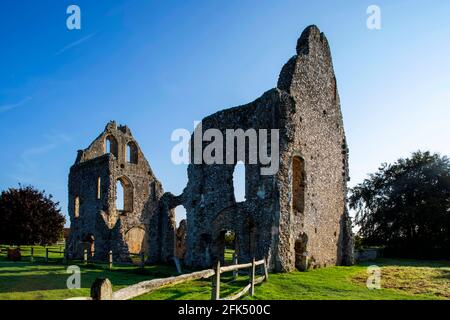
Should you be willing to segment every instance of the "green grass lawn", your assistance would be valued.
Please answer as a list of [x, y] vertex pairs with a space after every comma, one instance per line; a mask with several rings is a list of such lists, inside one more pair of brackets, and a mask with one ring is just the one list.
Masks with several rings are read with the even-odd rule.
[[[46, 248], [50, 249], [49, 250], [49, 260], [63, 260], [63, 254], [64, 246], [62, 245], [43, 246], [39, 246], [33, 245], [34, 246], [20, 246], [22, 258], [25, 260], [29, 260], [31, 255], [31, 247], [33, 247], [34, 253], [33, 251], [33, 256], [35, 260], [40, 261], [45, 261]], [[4, 249], [8, 248], [10, 246], [1, 245], [0, 247]], [[1, 256], [6, 256], [6, 252], [2, 252]]]
[[109, 271], [106, 266], [78, 264], [81, 270], [81, 288], [68, 290], [66, 283], [68, 278], [71, 274], [66, 273], [67, 266], [61, 264], [53, 263], [46, 264], [39, 262], [31, 264], [29, 261], [19, 262], [14, 262], [6, 261], [5, 257], [0, 257], [0, 300], [43, 300], [64, 299], [72, 297], [89, 296], [90, 292], [90, 287], [94, 280], [99, 277], [105, 277], [110, 279], [113, 284], [113, 289], [117, 290], [123, 287], [131, 285], [141, 281], [157, 278], [163, 278], [176, 274], [174, 267], [158, 266], [147, 266], [143, 271], [134, 266], [115, 266]]
[[[379, 259], [379, 260], [350, 267], [332, 267], [302, 272], [294, 272], [287, 274], [270, 274], [269, 281], [257, 286], [253, 298], [246, 295], [245, 299], [405, 299], [450, 299], [450, 261], [438, 262], [406, 260]], [[144, 271], [132, 266], [115, 266], [111, 271], [99, 266], [81, 265], [81, 289], [70, 290], [66, 288], [67, 273], [64, 265], [6, 261], [4, 257], [0, 257], [0, 299], [63, 299], [76, 296], [88, 296], [92, 282], [98, 277], [106, 277], [111, 280], [114, 290], [145, 280], [166, 277], [177, 274], [175, 268], [168, 266], [146, 266]], [[136, 298], [141, 300], [158, 299], [209, 299], [211, 294], [211, 283], [209, 279], [189, 282], [156, 291]], [[241, 275], [233, 282], [230, 274], [226, 274], [222, 276], [221, 289], [221, 297], [226, 296], [243, 288], [248, 282], [248, 275]], [[381, 290], [370, 290], [366, 288], [367, 266], [375, 264], [381, 267]]]

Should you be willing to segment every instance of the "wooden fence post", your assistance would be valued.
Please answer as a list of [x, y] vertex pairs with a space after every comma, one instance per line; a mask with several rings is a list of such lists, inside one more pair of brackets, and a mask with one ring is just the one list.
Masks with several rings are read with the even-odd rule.
[[251, 280], [250, 295], [253, 296], [254, 294], [255, 275], [255, 258], [252, 259], [251, 276]]
[[264, 281], [268, 281], [269, 277], [268, 270], [268, 258], [264, 258], [264, 265], [263, 263], [264, 269]]
[[218, 260], [216, 265], [215, 272], [212, 282], [212, 295], [211, 300], [219, 300], [220, 298], [220, 260]]
[[[238, 263], [238, 258], [236, 252], [234, 252], [233, 255], [233, 260], [232, 264], [235, 265], [239, 264]], [[233, 280], [237, 280], [238, 275], [238, 271], [237, 269], [233, 271]]]
[[45, 258], [45, 262], [48, 263], [49, 254], [49, 250], [50, 249], [46, 248]]
[[109, 252], [109, 269], [112, 269], [113, 265], [113, 254], [111, 249]]
[[84, 254], [83, 258], [84, 264], [87, 264], [88, 254], [87, 253], [87, 249], [84, 249]]
[[35, 262], [34, 261], [34, 247], [31, 247], [30, 260], [31, 263]]

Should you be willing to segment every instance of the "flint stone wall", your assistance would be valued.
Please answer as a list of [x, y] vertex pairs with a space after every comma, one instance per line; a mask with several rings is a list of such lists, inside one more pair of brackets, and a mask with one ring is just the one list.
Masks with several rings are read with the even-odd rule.
[[[105, 130], [87, 149], [80, 151], [69, 175], [69, 213], [71, 221], [71, 232], [67, 247], [70, 257], [80, 257], [85, 246], [95, 247], [94, 258], [105, 259], [108, 251], [112, 249], [118, 260], [128, 260], [130, 251], [146, 252], [150, 263], [171, 261], [174, 256], [183, 259], [184, 264], [191, 267], [210, 268], [215, 261], [224, 260], [225, 232], [232, 231], [235, 235], [235, 249], [240, 263], [267, 257], [270, 270], [290, 271], [296, 268], [303, 270], [332, 265], [349, 265], [353, 263], [353, 238], [350, 218], [346, 209], [346, 201], [348, 174], [348, 150], [330, 50], [326, 37], [314, 26], [309, 26], [302, 34], [297, 44], [296, 53], [282, 68], [276, 87], [266, 92], [259, 98], [248, 104], [220, 111], [203, 119], [196, 131], [202, 133], [209, 129], [218, 129], [225, 138], [227, 129], [267, 129], [269, 154], [274, 149], [271, 143], [271, 129], [279, 129], [279, 169], [274, 175], [261, 175], [262, 163], [250, 164], [248, 144], [246, 150], [245, 201], [239, 202], [235, 199], [233, 183], [234, 164], [210, 164], [193, 162], [195, 155], [191, 153], [191, 163], [188, 167], [188, 182], [182, 194], [177, 196], [163, 190], [128, 128], [111, 122], [106, 126]], [[118, 179], [125, 182], [129, 201], [125, 204], [126, 210], [120, 213], [115, 209], [116, 183]], [[177, 231], [174, 210], [179, 205], [185, 206], [187, 217]], [[125, 160], [126, 145], [131, 142], [137, 150], [131, 163]], [[110, 154], [105, 152], [105, 142], [112, 136], [117, 142], [117, 146], [112, 145]], [[80, 198], [79, 217], [75, 215], [76, 196]], [[101, 197], [97, 196], [97, 180], [101, 179]], [[212, 142], [203, 142], [202, 151]], [[225, 140], [223, 154], [227, 153]], [[239, 160], [234, 153], [235, 163]]]
[[[163, 193], [161, 185], [154, 175], [139, 146], [127, 126], [117, 126], [115, 122], [109, 122], [105, 129], [91, 144], [86, 150], [79, 150], [75, 164], [71, 167], [69, 177], [69, 213], [71, 225], [71, 231], [68, 243], [66, 244], [68, 257], [72, 259], [80, 259], [86, 247], [93, 259], [107, 260], [109, 250], [113, 251], [115, 261], [130, 261], [130, 253], [148, 252], [150, 261], [167, 261], [173, 256], [173, 252], [161, 252], [161, 230], [172, 228], [164, 225], [164, 221], [159, 214], [159, 199]], [[117, 183], [120, 179], [124, 188], [124, 211], [116, 210]], [[134, 154], [127, 160], [126, 153], [128, 143], [133, 146]], [[111, 152], [106, 153], [106, 139], [112, 139]], [[76, 197], [79, 201], [78, 218], [75, 214]]]
[[[169, 211], [182, 204], [187, 210], [187, 234], [185, 264], [194, 267], [210, 267], [215, 260], [223, 260], [225, 231], [234, 231], [236, 235], [236, 249], [240, 262], [248, 262], [254, 257], [258, 259], [269, 256], [269, 268], [279, 271], [291, 271], [296, 267], [303, 269], [341, 264], [346, 265], [353, 263], [353, 248], [350, 218], [346, 210], [346, 200], [348, 173], [348, 149], [345, 136], [337, 86], [333, 68], [330, 50], [326, 37], [313, 25], [304, 31], [297, 43], [297, 54], [282, 68], [277, 87], [268, 91], [252, 103], [218, 112], [202, 120], [201, 132], [210, 129], [219, 129], [225, 137], [225, 129], [280, 129], [280, 167], [278, 173], [272, 176], [260, 175], [261, 164], [246, 164], [246, 201], [236, 202], [233, 187], [233, 172], [235, 165], [221, 164], [190, 164], [188, 168], [188, 183], [183, 193], [177, 197], [169, 193], [165, 194], [165, 208]], [[301, 181], [294, 180], [293, 165], [294, 157], [301, 165]], [[301, 200], [294, 199], [293, 189], [302, 191]], [[301, 201], [301, 210], [293, 209], [293, 201]], [[203, 149], [210, 143], [204, 143]]]

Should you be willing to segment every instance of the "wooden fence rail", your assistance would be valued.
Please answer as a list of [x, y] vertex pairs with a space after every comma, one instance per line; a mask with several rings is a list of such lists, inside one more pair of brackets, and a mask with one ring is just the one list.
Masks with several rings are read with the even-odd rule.
[[[63, 263], [66, 264], [69, 262], [66, 254], [66, 250], [62, 247], [58, 248], [51, 248], [40, 246], [18, 246], [0, 245], [0, 255], [7, 255], [9, 249], [19, 249], [21, 253], [27, 253], [27, 255], [22, 255], [22, 258], [29, 258], [29, 261], [32, 263], [39, 258], [48, 264], [51, 259], [62, 259]], [[95, 251], [91, 251], [85, 248], [82, 255], [81, 262], [85, 265], [89, 263], [106, 263], [110, 270], [113, 266], [113, 252], [109, 251], [108, 255], [106, 260], [94, 260], [93, 258]], [[120, 264], [129, 265], [134, 265], [138, 264], [142, 269], [145, 265], [145, 254], [143, 253], [134, 254], [129, 252], [129, 256], [138, 258], [138, 262], [120, 262]], [[60, 254], [62, 257], [51, 257], [49, 253]], [[70, 261], [81, 261], [76, 259]]]
[[[231, 266], [220, 267], [220, 262], [217, 263], [214, 269], [208, 269], [187, 274], [165, 278], [154, 279], [145, 281], [120, 289], [116, 292], [112, 292], [112, 285], [108, 279], [97, 279], [93, 284], [91, 288], [91, 297], [78, 297], [67, 299], [70, 300], [128, 300], [157, 290], [166, 287], [194, 280], [205, 279], [212, 277], [212, 286], [211, 299], [216, 300], [236, 300], [248, 293], [254, 296], [254, 286], [268, 280], [268, 272], [266, 259], [262, 259], [256, 262], [254, 258], [251, 263], [230, 265]], [[244, 269], [251, 269], [249, 283], [239, 292], [222, 299], [220, 299], [220, 281], [222, 273], [233, 271], [233, 276], [236, 271]], [[263, 265], [264, 272], [263, 276], [256, 278], [256, 266]]]
[[[255, 291], [255, 286], [265, 281], [268, 281], [268, 271], [266, 259], [262, 259], [256, 262], [254, 258], [251, 263], [238, 264], [236, 254], [233, 258], [233, 265], [225, 266], [220, 267], [220, 261], [218, 261], [214, 268], [182, 275], [145, 281], [124, 288], [112, 293], [112, 287], [108, 279], [95, 281], [91, 288], [91, 297], [74, 297], [67, 300], [100, 300], [104, 299], [123, 300], [127, 300], [165, 287], [200, 279], [206, 279], [212, 277], [212, 283], [211, 300], [236, 300], [248, 293], [253, 296]], [[250, 275], [249, 283], [239, 292], [224, 298], [220, 298], [220, 291], [221, 273], [233, 272], [233, 279], [236, 280], [238, 275], [238, 271], [243, 269], [250, 269], [249, 275]], [[63, 260], [67, 262], [64, 249], [54, 250], [45, 247], [45, 262], [48, 263], [49, 259], [49, 253], [58, 253], [63, 255]], [[145, 266], [145, 256], [142, 252], [141, 254], [129, 254], [132, 256], [136, 256], [140, 258], [139, 264], [140, 268]], [[86, 264], [94, 261], [88, 257], [88, 249], [83, 250], [83, 262]], [[30, 261], [33, 262], [35, 257], [34, 247], [21, 249], [24, 251], [30, 251]], [[113, 267], [113, 252], [109, 251], [107, 263], [110, 269]], [[256, 267], [262, 265], [264, 273], [261, 277], [256, 278]], [[105, 290], [110, 290], [104, 294], [97, 294], [93, 295], [93, 292], [100, 293]], [[7, 249], [0, 247], [0, 253]], [[109, 285], [104, 286], [106, 280]]]
[[[65, 249], [60, 248], [59, 250], [51, 249], [44, 247], [36, 247], [36, 248], [32, 246], [28, 247], [14, 246], [10, 246], [2, 247], [4, 246], [0, 247], [0, 254], [3, 253], [8, 253], [8, 249], [19, 249], [21, 254], [25, 252], [29, 252], [29, 256], [27, 255], [22, 255], [22, 258], [26, 258], [25, 257], [29, 258], [30, 262], [33, 263], [36, 259], [37, 258], [44, 259], [44, 260], [47, 264], [49, 260], [49, 253], [54, 253], [61, 254], [64, 261], [65, 253]], [[44, 253], [44, 257], [40, 257], [36, 256], [37, 251], [38, 252]]]

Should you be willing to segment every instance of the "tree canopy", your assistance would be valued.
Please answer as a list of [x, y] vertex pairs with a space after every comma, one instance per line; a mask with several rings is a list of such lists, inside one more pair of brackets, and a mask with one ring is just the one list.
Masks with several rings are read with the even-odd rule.
[[24, 187], [21, 186], [17, 189], [11, 188], [2, 192], [0, 196], [0, 243], [17, 245], [36, 244], [44, 245], [54, 243], [58, 240], [63, 231], [65, 220], [59, 208], [59, 203], [52, 201], [52, 195], [47, 196], [46, 194], [30, 186]]
[[412, 154], [410, 158], [402, 158], [391, 164], [382, 164], [378, 171], [353, 188], [349, 200], [350, 207], [356, 211], [355, 224], [360, 227], [358, 234], [362, 239], [363, 245], [384, 246], [419, 255], [427, 251], [450, 252], [450, 161], [448, 157], [419, 151]]

